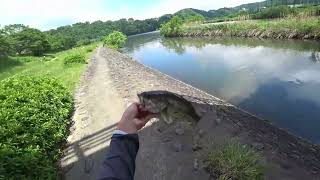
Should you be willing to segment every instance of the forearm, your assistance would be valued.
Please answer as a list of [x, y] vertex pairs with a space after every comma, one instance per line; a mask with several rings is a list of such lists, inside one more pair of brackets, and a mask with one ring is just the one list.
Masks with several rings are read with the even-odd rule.
[[132, 134], [122, 135], [114, 134], [111, 139], [110, 146], [107, 153], [106, 158], [102, 166], [102, 171], [100, 179], [103, 180], [133, 180], [134, 176], [135, 168], [135, 160], [139, 147], [139, 140], [137, 134]]

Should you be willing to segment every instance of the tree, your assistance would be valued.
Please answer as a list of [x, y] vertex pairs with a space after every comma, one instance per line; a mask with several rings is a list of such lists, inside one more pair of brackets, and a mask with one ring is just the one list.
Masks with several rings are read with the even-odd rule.
[[9, 36], [13, 36], [18, 33], [28, 28], [29, 27], [22, 24], [10, 24], [12, 25], [8, 25], [4, 26], [4, 28], [2, 30], [4, 34], [4, 35]]
[[103, 41], [104, 43], [104, 47], [105, 45], [108, 46], [110, 48], [114, 49], [118, 49], [124, 46], [125, 43], [127, 39], [127, 36], [121, 32], [117, 31], [113, 31], [113, 32], [106, 36]]
[[11, 49], [11, 46], [7, 39], [4, 35], [0, 33], [0, 57], [5, 56], [6, 56], [10, 53]]
[[46, 35], [39, 30], [31, 28], [27, 28], [15, 34], [14, 39], [15, 42], [14, 47], [17, 53], [20, 54], [32, 54], [37, 56], [41, 55], [46, 51], [50, 49], [50, 46], [48, 41]]
[[183, 22], [182, 19], [177, 16], [174, 16], [170, 21], [166, 23], [161, 26], [160, 31], [161, 35], [169, 37], [175, 36], [179, 34], [182, 30], [182, 26]]

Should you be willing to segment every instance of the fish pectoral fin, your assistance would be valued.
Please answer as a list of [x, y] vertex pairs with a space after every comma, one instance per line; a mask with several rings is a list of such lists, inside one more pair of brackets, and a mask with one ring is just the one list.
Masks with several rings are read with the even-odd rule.
[[166, 108], [165, 110], [163, 110], [160, 114], [160, 120], [162, 120], [166, 122], [168, 124], [172, 124], [173, 123], [173, 119], [170, 117], [168, 112]]

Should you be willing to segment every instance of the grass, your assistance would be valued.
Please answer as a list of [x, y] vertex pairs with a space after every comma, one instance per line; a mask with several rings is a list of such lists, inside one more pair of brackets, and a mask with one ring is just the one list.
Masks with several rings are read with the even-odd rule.
[[211, 175], [215, 176], [219, 180], [259, 180], [264, 178], [264, 166], [259, 155], [255, 151], [248, 147], [244, 145], [238, 143], [232, 142], [228, 144], [221, 146], [217, 148], [208, 154], [207, 159], [206, 157], [207, 168]]
[[55, 77], [65, 85], [69, 90], [73, 91], [77, 84], [80, 78], [81, 74], [85, 68], [86, 64], [74, 64], [66, 66], [64, 63], [64, 59], [70, 54], [76, 54], [74, 53], [84, 54], [86, 59], [88, 59], [92, 53], [93, 49], [98, 45], [96, 44], [90, 44], [92, 45], [83, 46], [60, 52], [46, 55], [46, 58], [40, 57], [9, 57], [4, 59], [0, 59], [0, 80], [2, 80], [14, 76], [18, 75], [29, 76], [42, 76]]
[[314, 5], [306, 5], [298, 7], [291, 7], [291, 8], [286, 5], [280, 5], [272, 7], [268, 7], [257, 12], [243, 11], [238, 12], [230, 14], [225, 16], [219, 17], [217, 17], [211, 20], [208, 20], [207, 23], [225, 22], [228, 21], [238, 21], [252, 19], [271, 19], [275, 18], [296, 17], [304, 17], [319, 16], [320, 14], [320, 5], [312, 6]]
[[316, 17], [311, 17], [309, 18], [287, 18], [272, 20], [259, 20], [236, 23], [224, 24], [215, 25], [213, 24], [202, 25], [201, 27], [194, 27], [195, 29], [208, 30], [230, 30], [239, 31], [256, 29], [263, 30], [271, 30], [275, 31], [280, 30], [286, 30], [288, 29], [293, 30], [297, 30], [303, 32], [310, 32], [314, 31], [319, 32], [320, 23], [320, 19]]
[[57, 167], [56, 163], [60, 157], [61, 153], [61, 143], [63, 143], [68, 135], [67, 127], [70, 122], [69, 118], [73, 110], [73, 102], [72, 93], [79, 81], [81, 75], [85, 68], [85, 64], [77, 62], [65, 65], [65, 59], [71, 55], [80, 54], [87, 60], [98, 44], [93, 44], [53, 54], [48, 54], [44, 57], [34, 57], [30, 56], [18, 57], [10, 57], [0, 59], [0, 125], [0, 179], [58, 179]]
[[204, 24], [197, 26], [184, 26], [183, 29], [182, 36], [189, 33], [198, 32], [205, 34], [206, 32], [219, 31], [221, 35], [228, 36], [242, 36], [246, 37], [255, 36], [251, 32], [255, 31], [256, 33], [259, 32], [258, 36], [263, 34], [269, 38], [277, 38], [280, 34], [287, 38], [290, 34], [294, 33], [295, 35], [291, 38], [300, 38], [302, 39], [305, 35], [309, 35], [311, 37], [308, 39], [320, 39], [320, 19], [317, 17], [299, 18], [295, 17], [272, 20], [258, 20], [242, 22], [221, 24]]

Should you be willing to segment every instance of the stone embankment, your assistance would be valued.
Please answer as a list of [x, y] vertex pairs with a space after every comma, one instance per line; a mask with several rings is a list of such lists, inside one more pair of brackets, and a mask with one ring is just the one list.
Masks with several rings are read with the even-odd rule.
[[[198, 170], [195, 174], [193, 168], [194, 162], [202, 158], [198, 155], [206, 152], [199, 150], [194, 151], [194, 139], [199, 136], [197, 132], [202, 131], [201, 140], [195, 144], [200, 144], [200, 149], [206, 149], [208, 144], [214, 144], [218, 145], [229, 141], [235, 139], [254, 148], [262, 153], [267, 162], [272, 168], [268, 169], [267, 175], [267, 179], [301, 179], [307, 177], [310, 179], [316, 179], [320, 174], [320, 147], [312, 144], [272, 125], [270, 122], [260, 119], [234, 106], [189, 85], [177, 80], [158, 71], [145, 66], [125, 55], [105, 48], [102, 55], [106, 58], [114, 84], [119, 93], [126, 101], [137, 100], [137, 93], [153, 90], [165, 90], [184, 95], [186, 99], [190, 100], [203, 114], [202, 120], [194, 127], [181, 123], [175, 124], [171, 127], [159, 121], [154, 123], [142, 131], [140, 135], [142, 146], [137, 161], [138, 164], [136, 178], [141, 179], [201, 179], [204, 175]], [[184, 132], [183, 136], [177, 135], [181, 128]], [[200, 170], [203, 165], [200, 160]], [[185, 173], [186, 177], [180, 175]], [[177, 171], [174, 170], [179, 167]]]
[[140, 147], [136, 163], [135, 179], [144, 180], [161, 180], [166, 179], [185, 180], [212, 179], [205, 169], [204, 154], [213, 147], [217, 147], [229, 141], [234, 140], [252, 147], [262, 155], [267, 164], [266, 179], [306, 179], [315, 180], [320, 178], [320, 147], [294, 136], [285, 131], [275, 127], [267, 121], [262, 120], [200, 90], [143, 65], [129, 57], [116, 51], [105, 48], [99, 48], [89, 65], [87, 72], [84, 77], [77, 94], [76, 111], [73, 119], [74, 123], [61, 163], [62, 169], [65, 179], [96, 179], [110, 139], [112, 131], [125, 108], [126, 103], [137, 101], [137, 94], [144, 91], [157, 90], [165, 90], [181, 94], [193, 103], [197, 111], [202, 114], [202, 118], [197, 124], [181, 121], [169, 125], [156, 119], [151, 120], [144, 129], [139, 132]]

